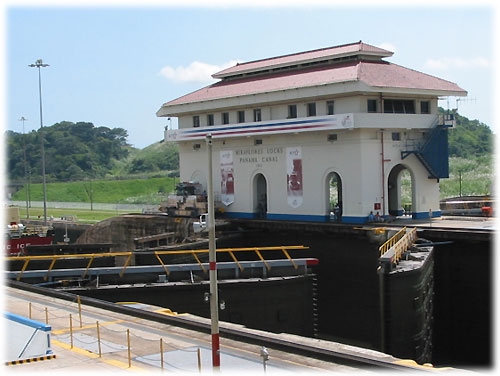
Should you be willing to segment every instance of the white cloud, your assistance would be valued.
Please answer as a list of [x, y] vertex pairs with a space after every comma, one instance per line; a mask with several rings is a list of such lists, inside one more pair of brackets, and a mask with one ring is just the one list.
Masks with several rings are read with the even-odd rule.
[[490, 62], [486, 58], [482, 57], [465, 58], [455, 57], [445, 57], [437, 59], [428, 59], [425, 63], [425, 68], [433, 70], [446, 70], [452, 68], [486, 68], [490, 66]]
[[229, 67], [236, 65], [237, 61], [232, 61], [219, 65], [215, 65], [197, 61], [195, 61], [187, 66], [179, 66], [175, 68], [170, 66], [166, 66], [161, 69], [160, 74], [170, 80], [177, 83], [192, 82], [207, 83], [215, 81], [211, 76], [213, 74]]
[[384, 42], [375, 46], [392, 52], [396, 52], [396, 46], [393, 44], [388, 42]]

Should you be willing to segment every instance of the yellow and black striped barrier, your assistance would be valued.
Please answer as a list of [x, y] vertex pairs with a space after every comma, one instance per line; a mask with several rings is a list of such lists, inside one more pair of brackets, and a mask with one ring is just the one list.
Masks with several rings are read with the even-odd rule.
[[14, 365], [18, 365], [20, 364], [31, 363], [46, 360], [55, 359], [56, 357], [55, 353], [54, 355], [50, 355], [39, 357], [25, 359], [12, 361], [5, 362], [5, 366]]

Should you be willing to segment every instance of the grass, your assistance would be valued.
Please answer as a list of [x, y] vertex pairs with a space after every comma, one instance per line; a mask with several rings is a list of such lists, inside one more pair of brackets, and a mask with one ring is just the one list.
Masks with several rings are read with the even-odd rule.
[[487, 195], [492, 193], [494, 177], [494, 170], [491, 159], [484, 159], [468, 160], [456, 157], [450, 158], [450, 173], [448, 179], [443, 179], [440, 183], [441, 198], [464, 196], [470, 196]]
[[[483, 157], [471, 160], [457, 157], [450, 157], [449, 162], [449, 178], [441, 179], [439, 184], [440, 190], [440, 199], [463, 196], [475, 196], [488, 195], [492, 194], [494, 175], [493, 163], [491, 158]], [[407, 170], [403, 170], [401, 178], [401, 194], [403, 203], [411, 203], [411, 179]]]
[[[166, 177], [161, 178], [138, 179], [126, 180], [104, 180], [51, 183], [47, 183], [47, 201], [54, 202], [90, 202], [90, 194], [93, 198], [93, 202], [98, 203], [129, 203], [158, 204], [164, 201], [169, 192], [174, 191], [175, 182], [174, 178]], [[43, 201], [43, 189], [42, 184], [32, 184], [30, 187], [30, 196], [32, 201]], [[24, 187], [13, 195], [12, 199], [22, 201], [26, 198], [25, 188]]]
[[[120, 211], [98, 210], [72, 209], [47, 208], [47, 216], [56, 218], [67, 217], [75, 217], [79, 222], [88, 223], [92, 223], [100, 221], [115, 216], [132, 212], [133, 211]], [[38, 218], [43, 219], [43, 208], [30, 208], [30, 219], [36, 219]], [[26, 218], [26, 207], [19, 207], [19, 212], [21, 220], [22, 219]]]

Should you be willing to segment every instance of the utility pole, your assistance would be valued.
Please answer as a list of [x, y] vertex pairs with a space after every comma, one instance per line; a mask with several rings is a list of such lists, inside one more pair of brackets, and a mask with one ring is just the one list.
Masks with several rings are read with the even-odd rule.
[[212, 346], [212, 359], [213, 369], [216, 371], [220, 371], [220, 354], [219, 335], [218, 302], [217, 276], [216, 261], [215, 227], [214, 199], [213, 186], [212, 148], [212, 135], [208, 134], [206, 137], [206, 141], [208, 157], [208, 213], [208, 223], [207, 223], [209, 235], [209, 260], [210, 298], [210, 310], [211, 324]]
[[38, 59], [34, 64], [30, 64], [29, 67], [34, 67], [38, 68], [39, 84], [39, 92], [40, 124], [40, 130], [41, 146], [42, 170], [43, 188], [44, 210], [44, 225], [47, 226], [47, 197], [46, 186], [45, 163], [45, 153], [44, 142], [43, 127], [42, 104], [42, 97], [41, 74], [41, 67], [48, 67], [49, 65], [43, 63], [42, 59]]
[[26, 218], [29, 219], [29, 189], [30, 189], [29, 185], [27, 164], [26, 147], [26, 140], [24, 123], [27, 119], [22, 116], [18, 121], [22, 121], [23, 133], [23, 144], [24, 164], [24, 168], [26, 189]]
[[457, 171], [459, 172], [459, 197], [462, 197], [462, 172], [461, 170]]

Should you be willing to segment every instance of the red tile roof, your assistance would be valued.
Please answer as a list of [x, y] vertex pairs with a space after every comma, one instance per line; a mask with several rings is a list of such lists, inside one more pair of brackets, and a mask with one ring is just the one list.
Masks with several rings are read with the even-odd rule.
[[461, 92], [465, 95], [465, 90], [461, 88], [455, 83], [429, 75], [424, 73], [387, 62], [363, 62], [359, 64], [359, 79], [369, 85], [375, 87], [415, 89], [433, 90], [440, 91]]
[[389, 88], [419, 89], [441, 91], [443, 96], [448, 92], [458, 95], [456, 93], [467, 94], [464, 90], [454, 83], [410, 69], [383, 61], [363, 61], [357, 60], [343, 63], [312, 67], [304, 69], [287, 71], [266, 75], [245, 77], [240, 79], [223, 80], [164, 104], [166, 106], [255, 94], [297, 88], [314, 86], [339, 82], [360, 81], [372, 87]]
[[362, 54], [380, 57], [388, 57], [394, 54], [391, 52], [359, 41], [355, 43], [314, 50], [297, 53], [238, 64], [237, 65], [216, 73], [212, 77], [219, 78], [228, 77], [233, 75], [286, 66], [302, 63], [321, 60], [328, 58], [330, 59]]

